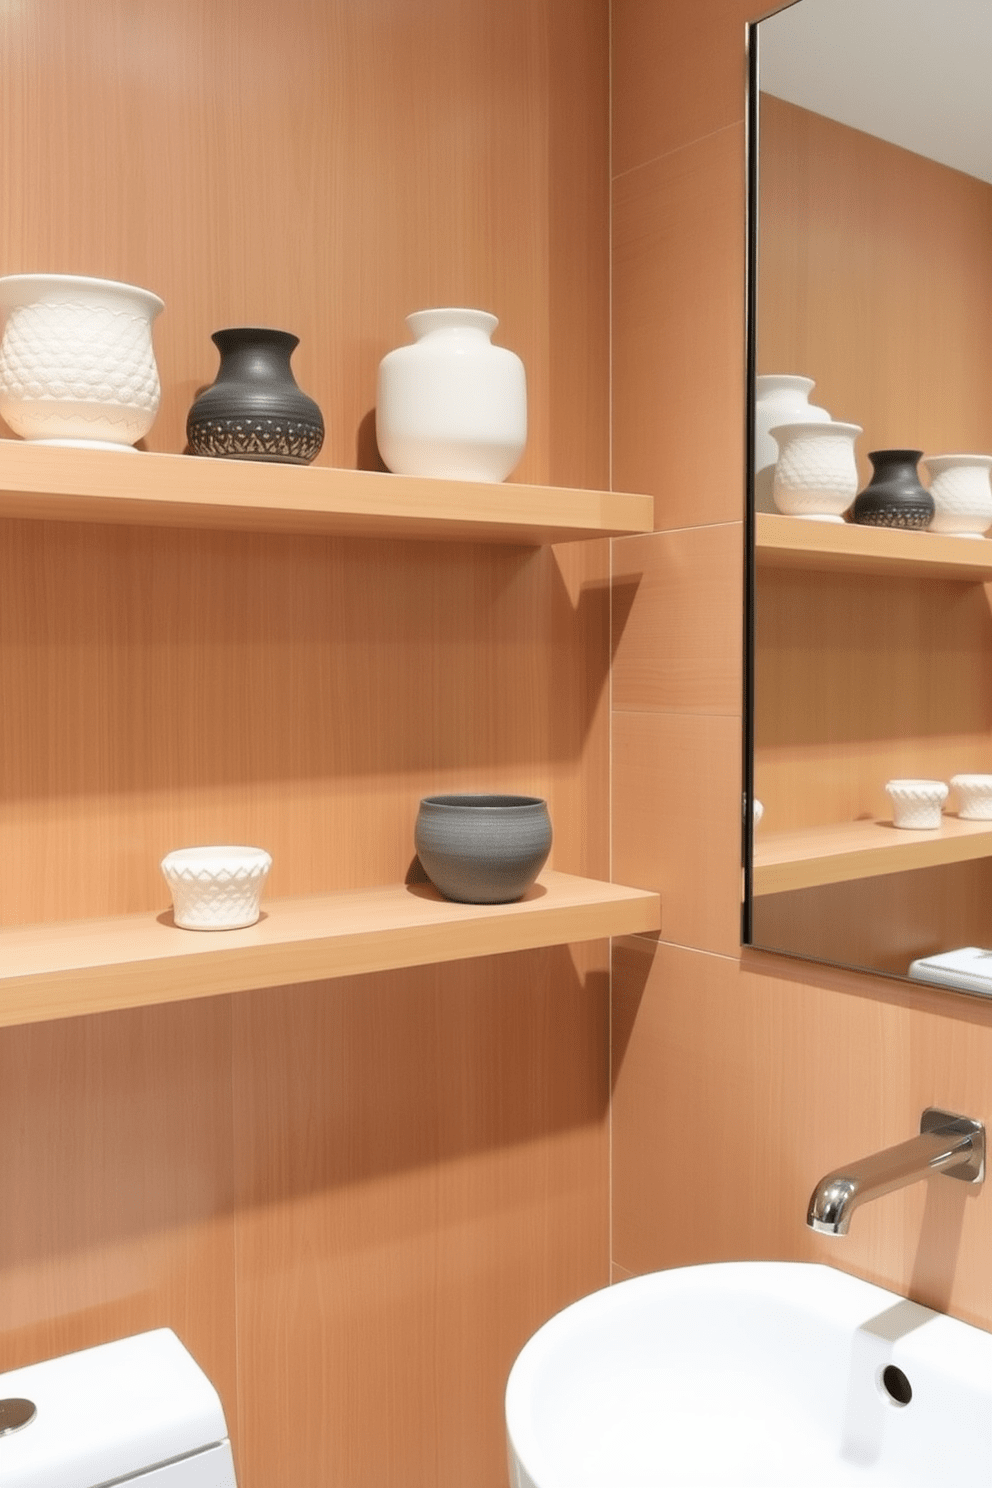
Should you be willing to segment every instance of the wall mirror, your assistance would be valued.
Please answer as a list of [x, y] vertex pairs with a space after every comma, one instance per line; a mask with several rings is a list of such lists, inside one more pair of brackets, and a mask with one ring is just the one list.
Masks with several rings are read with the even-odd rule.
[[[974, 817], [955, 776], [992, 774], [992, 541], [985, 537], [783, 515], [772, 484], [783, 441], [767, 442], [767, 425], [855, 426], [848, 438], [860, 493], [878, 469], [869, 452], [921, 451], [915, 471], [936, 500], [940, 456], [992, 454], [992, 9], [986, 0], [799, 0], [750, 28], [750, 486], [743, 939], [748, 945], [896, 977], [918, 977], [963, 991], [992, 994], [992, 919], [992, 820]], [[898, 828], [887, 781], [943, 781], [949, 788], [937, 827]]]

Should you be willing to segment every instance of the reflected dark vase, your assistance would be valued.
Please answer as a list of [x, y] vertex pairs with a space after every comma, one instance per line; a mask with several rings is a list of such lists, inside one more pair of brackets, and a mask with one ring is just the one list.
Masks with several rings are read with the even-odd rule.
[[918, 479], [917, 464], [923, 453], [918, 450], [881, 450], [868, 453], [874, 472], [870, 482], [856, 497], [851, 510], [851, 520], [858, 524], [921, 530], [928, 526], [935, 511], [933, 498]]
[[195, 399], [187, 417], [187, 440], [190, 453], [196, 455], [279, 463], [308, 464], [315, 458], [324, 441], [324, 422], [318, 405], [297, 385], [289, 360], [300, 339], [289, 332], [264, 328], [241, 327], [219, 330], [211, 336], [222, 358], [215, 382]]

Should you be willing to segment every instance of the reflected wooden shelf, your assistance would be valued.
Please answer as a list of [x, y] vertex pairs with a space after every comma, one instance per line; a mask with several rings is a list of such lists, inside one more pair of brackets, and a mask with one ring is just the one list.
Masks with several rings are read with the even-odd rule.
[[782, 515], [758, 513], [755, 526], [756, 560], [760, 567], [781, 567], [823, 571], [898, 574], [909, 577], [928, 577], [970, 583], [992, 582], [992, 540], [975, 540], [932, 533], [803, 520]]
[[867, 820], [814, 827], [766, 836], [759, 831], [754, 845], [753, 894], [764, 895], [955, 863], [992, 856], [992, 821], [973, 821], [945, 815], [937, 831], [916, 831], [893, 827], [892, 822]]
[[338, 536], [467, 541], [527, 545], [538, 545], [652, 531], [654, 523], [652, 496], [505, 483], [491, 484], [427, 479], [316, 466], [307, 467], [162, 454], [69, 449], [34, 445], [0, 439], [0, 516], [52, 520]]
[[544, 872], [522, 901], [494, 907], [446, 902], [429, 884], [397, 885], [266, 903], [262, 920], [243, 930], [193, 933], [175, 928], [171, 912], [0, 930], [0, 1027], [113, 1010], [449, 961], [658, 930], [661, 906], [657, 893], [548, 871]]

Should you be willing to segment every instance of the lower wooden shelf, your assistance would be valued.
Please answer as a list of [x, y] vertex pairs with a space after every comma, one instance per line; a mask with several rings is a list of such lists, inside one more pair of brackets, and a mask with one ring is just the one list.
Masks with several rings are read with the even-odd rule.
[[890, 821], [865, 820], [807, 828], [756, 838], [754, 849], [753, 894], [764, 895], [942, 865], [992, 856], [992, 821], [974, 821], [945, 815], [938, 831], [897, 829]]
[[658, 930], [661, 922], [658, 894], [546, 870], [521, 902], [496, 906], [461, 905], [446, 901], [428, 884], [399, 885], [263, 904], [263, 919], [246, 930], [192, 933], [174, 927], [171, 912], [1, 930], [0, 935], [0, 1027], [291, 984]]
[[937, 533], [814, 521], [776, 514], [757, 513], [755, 527], [755, 555], [758, 566], [841, 572], [890, 574], [973, 583], [992, 583], [992, 541], [967, 539]]

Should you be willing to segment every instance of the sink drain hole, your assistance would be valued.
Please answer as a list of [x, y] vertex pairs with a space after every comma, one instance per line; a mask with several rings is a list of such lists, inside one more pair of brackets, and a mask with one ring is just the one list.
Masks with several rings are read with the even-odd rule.
[[895, 1365], [887, 1365], [881, 1373], [881, 1385], [888, 1397], [897, 1405], [902, 1407], [908, 1405], [912, 1399], [913, 1391], [909, 1380], [904, 1372]]

